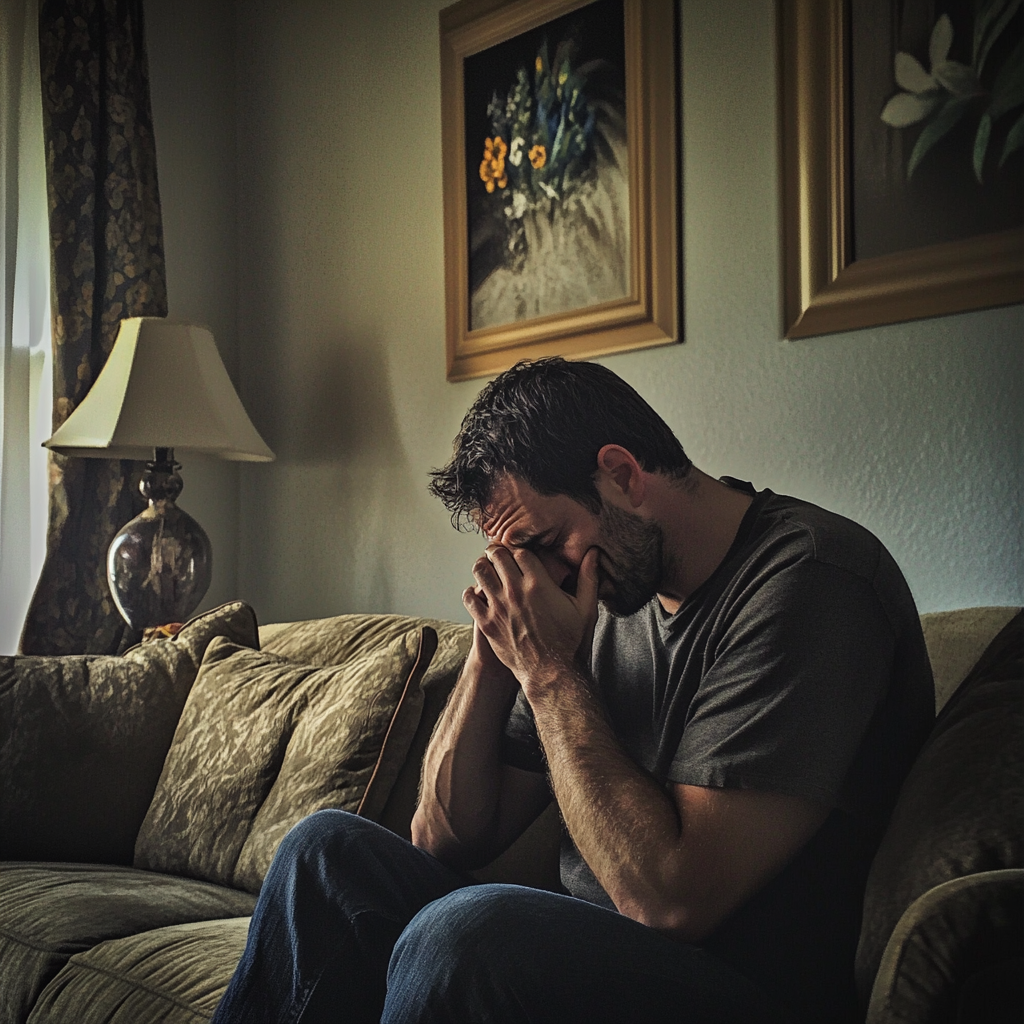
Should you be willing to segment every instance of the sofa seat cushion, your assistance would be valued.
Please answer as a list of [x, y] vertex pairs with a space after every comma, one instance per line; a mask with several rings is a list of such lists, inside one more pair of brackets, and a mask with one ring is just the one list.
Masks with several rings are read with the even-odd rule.
[[406, 632], [384, 647], [336, 666], [320, 668], [220, 641], [212, 642], [187, 702], [136, 845], [135, 866], [184, 875], [257, 892], [284, 833], [303, 817], [326, 807], [359, 812], [373, 789], [381, 791], [376, 804], [383, 805], [419, 724], [423, 702], [420, 683], [438, 643], [435, 631], [427, 627]]
[[42, 994], [27, 1024], [207, 1024], [227, 986], [244, 949], [250, 917], [236, 918], [173, 925], [102, 943], [72, 957]]
[[235, 601], [192, 618], [174, 638], [151, 639], [120, 656], [0, 657], [0, 861], [37, 860], [131, 864], [136, 836], [147, 810], [180, 715], [210, 641], [222, 635], [243, 646], [258, 647], [257, 621], [250, 606]]
[[0, 903], [4, 910], [0, 925], [0, 1021], [22, 1024], [38, 996], [72, 956], [105, 941], [175, 924], [250, 915], [256, 899], [250, 894], [199, 881], [117, 866], [36, 862], [0, 863]]

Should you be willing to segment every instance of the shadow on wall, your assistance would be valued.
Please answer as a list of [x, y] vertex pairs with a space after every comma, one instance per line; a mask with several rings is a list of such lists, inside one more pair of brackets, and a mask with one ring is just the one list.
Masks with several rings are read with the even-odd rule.
[[401, 553], [409, 548], [401, 540], [415, 533], [413, 488], [419, 475], [410, 465], [399, 436], [389, 371], [380, 339], [371, 335], [325, 334], [306, 342], [307, 357], [292, 367], [288, 389], [292, 401], [277, 406], [278, 464], [298, 471], [282, 474], [273, 510], [265, 510], [267, 529], [274, 534], [289, 533], [301, 551], [292, 550], [293, 565], [305, 564], [302, 573], [289, 573], [290, 608], [314, 598], [318, 615], [346, 611], [391, 611], [396, 580], [400, 587]]
[[290, 411], [290, 423], [281, 422], [283, 439], [287, 439], [289, 461], [304, 465], [336, 464], [347, 465], [367, 464], [393, 467], [403, 461], [387, 366], [383, 357], [383, 345], [379, 338], [341, 333], [321, 337], [309, 347], [310, 357], [297, 366], [292, 386], [297, 400]]

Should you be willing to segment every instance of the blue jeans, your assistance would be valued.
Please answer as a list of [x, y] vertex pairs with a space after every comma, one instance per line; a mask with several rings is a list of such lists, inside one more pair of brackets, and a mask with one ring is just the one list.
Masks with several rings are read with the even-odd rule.
[[284, 839], [265, 880], [252, 920], [246, 950], [213, 1019], [213, 1024], [314, 1024], [335, 1022], [516, 1022], [686, 1024], [754, 1024], [787, 1020], [760, 988], [700, 948], [678, 943], [621, 915], [571, 897], [513, 885], [474, 883], [380, 826], [345, 812], [326, 810], [302, 820]]

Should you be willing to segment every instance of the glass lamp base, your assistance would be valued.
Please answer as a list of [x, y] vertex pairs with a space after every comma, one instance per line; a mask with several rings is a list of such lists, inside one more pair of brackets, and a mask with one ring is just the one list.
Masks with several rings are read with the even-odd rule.
[[139, 487], [150, 500], [149, 507], [123, 527], [115, 536], [108, 550], [107, 563], [108, 582], [116, 605], [122, 616], [135, 631], [187, 620], [209, 588], [212, 575], [212, 548], [205, 531], [190, 515], [177, 507], [174, 500], [182, 487], [171, 453], [158, 448], [158, 461], [148, 464], [149, 472]]

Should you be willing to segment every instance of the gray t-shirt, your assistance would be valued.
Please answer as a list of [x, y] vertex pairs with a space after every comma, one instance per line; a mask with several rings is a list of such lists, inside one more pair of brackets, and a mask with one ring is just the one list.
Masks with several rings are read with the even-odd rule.
[[[674, 615], [667, 615], [656, 598], [634, 616], [617, 618], [601, 610], [594, 643], [591, 668], [617, 738], [633, 760], [658, 782], [779, 792], [829, 805], [833, 811], [819, 832], [776, 878], [722, 925], [704, 944], [796, 1010], [838, 1021], [854, 1007], [853, 966], [866, 872], [903, 778], [932, 724], [934, 699], [931, 673], [915, 605], [899, 568], [880, 542], [859, 525], [813, 505], [766, 491], [757, 493], [722, 564]], [[504, 756], [508, 763], [531, 771], [545, 770], [529, 706], [520, 693], [506, 729]], [[566, 833], [561, 856], [562, 883], [572, 895], [615, 909]], [[755, 495], [751, 485], [725, 478], [726, 483]]]

